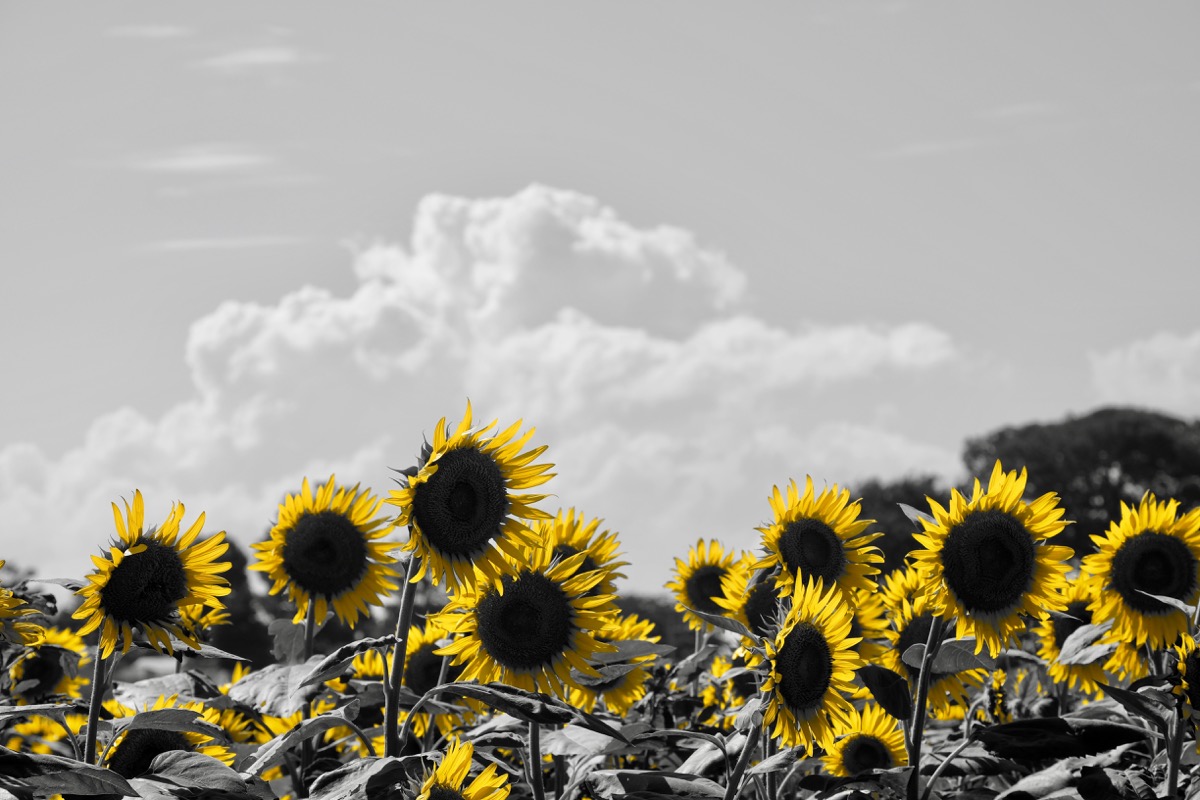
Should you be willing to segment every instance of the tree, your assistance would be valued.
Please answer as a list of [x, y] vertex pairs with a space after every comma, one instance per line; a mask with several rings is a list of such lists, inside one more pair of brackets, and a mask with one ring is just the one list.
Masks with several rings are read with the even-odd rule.
[[886, 560], [880, 567], [882, 576], [903, 565], [904, 556], [916, 545], [911, 534], [919, 529], [908, 517], [900, 507], [901, 503], [928, 512], [927, 495], [938, 499], [947, 492], [939, 486], [937, 479], [929, 475], [908, 476], [893, 482], [884, 482], [877, 479], [872, 479], [863, 484], [857, 492], [852, 492], [852, 496], [861, 498], [862, 507], [859, 518], [876, 520], [867, 532], [881, 532], [885, 535], [872, 543], [883, 551]]
[[1069, 416], [1062, 421], [1004, 428], [966, 442], [962, 459], [970, 473], [986, 480], [997, 458], [1007, 468], [1028, 468], [1027, 498], [1053, 491], [1059, 494], [1068, 517], [1076, 523], [1055, 539], [1055, 543], [1074, 547], [1077, 553], [1086, 554], [1094, 549], [1088, 537], [1106, 532], [1111, 520], [1119, 519], [1121, 502], [1137, 503], [1148, 490], [1162, 499], [1172, 497], [1182, 502], [1184, 510], [1200, 504], [1200, 422], [1182, 420], [1162, 413], [1130, 408], [1103, 408], [1081, 417]]

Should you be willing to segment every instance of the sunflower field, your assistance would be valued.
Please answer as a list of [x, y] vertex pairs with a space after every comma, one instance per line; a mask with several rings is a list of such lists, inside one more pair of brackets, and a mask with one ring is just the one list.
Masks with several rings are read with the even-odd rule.
[[[652, 621], [620, 610], [616, 586], [624, 563], [617, 534], [575, 509], [545, 509], [552, 466], [523, 423], [475, 425], [469, 405], [457, 425], [443, 418], [387, 497], [330, 479], [286, 496], [248, 569], [263, 573], [289, 613], [271, 624], [277, 664], [253, 665], [212, 645], [213, 631], [231, 624], [228, 543], [177, 502], [164, 520], [146, 520], [141, 492], [113, 505], [114, 535], [82, 579], [31, 579], [0, 589], [0, 800], [52, 797], [396, 800], [603, 800], [836, 798], [1075, 798], [1104, 800], [1194, 797], [1200, 793], [1194, 707], [1200, 701], [1197, 606], [1200, 595], [1200, 511], [1151, 494], [1123, 508], [1087, 554], [1053, 543], [1070, 523], [1056, 493], [1026, 497], [1027, 471], [995, 463], [987, 480], [906, 511], [917, 546], [890, 575], [859, 503], [843, 488], [793, 480], [771, 490], [758, 550], [740, 553], [705, 538], [677, 559], [669, 589], [694, 640], [685, 648], [668, 646]], [[359, 637], [330, 652], [317, 652], [316, 634], [330, 618], [360, 631], [385, 606], [394, 615], [394, 633]], [[78, 599], [70, 626], [55, 625], [55, 597], [38, 590], [38, 583], [60, 583]], [[154, 651], [174, 658], [174, 670], [146, 677], [129, 671], [130, 655]], [[418, 613], [418, 595], [433, 590], [445, 603]]]

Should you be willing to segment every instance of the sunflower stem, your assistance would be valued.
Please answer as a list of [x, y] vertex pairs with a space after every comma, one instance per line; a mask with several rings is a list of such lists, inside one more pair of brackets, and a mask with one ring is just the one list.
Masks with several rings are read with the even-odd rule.
[[[768, 772], [765, 777], [766, 800], [775, 800], [778, 790], [775, 772]], [[762, 739], [762, 759], [765, 761], [775, 754], [774, 739], [768, 736]]]
[[[309, 597], [304, 624], [304, 642], [301, 663], [306, 663], [313, 655], [316, 624], [315, 616], [316, 602], [315, 597]], [[308, 790], [305, 778], [312, 760], [313, 755], [311, 739], [305, 739], [301, 745], [301, 760], [298, 772], [299, 776], [295, 789], [297, 798], [308, 798]], [[305, 702], [303, 710], [303, 716], [306, 720], [311, 714], [311, 703]]]
[[405, 668], [408, 632], [413, 612], [416, 585], [414, 581], [416, 573], [418, 557], [414, 552], [408, 560], [395, 631], [396, 644], [394, 646], [388, 684], [385, 694], [385, 756], [390, 757], [399, 757], [403, 743], [403, 738], [398, 730], [400, 689]]
[[743, 775], [756, 748], [761, 731], [761, 727], [753, 724], [747, 734], [747, 739], [733, 772], [729, 779], [724, 796], [724, 800], [734, 800], [739, 793]]
[[107, 688], [107, 676], [105, 670], [107, 658], [102, 655], [102, 649], [98, 643], [96, 653], [89, 703], [88, 721], [85, 731], [85, 750], [84, 763], [93, 766], [96, 762], [96, 728], [103, 696]]
[[1170, 729], [1170, 740], [1168, 745], [1167, 758], [1168, 769], [1166, 799], [1173, 800], [1178, 796], [1178, 785], [1185, 726], [1181, 707], [1177, 709], [1171, 720]]
[[944, 618], [935, 615], [932, 621], [925, 645], [920, 671], [918, 675], [917, 691], [913, 701], [912, 723], [909, 747], [909, 762], [912, 770], [907, 787], [907, 800], [918, 800], [920, 763], [923, 730], [926, 719], [927, 700], [930, 683], [930, 669], [942, 641], [946, 624]]
[[956, 757], [971, 744], [974, 739], [974, 731], [972, 733], [964, 737], [964, 739], [937, 767], [930, 777], [924, 790], [921, 796], [921, 800], [929, 800], [934, 783], [941, 776], [952, 760]]
[[540, 740], [540, 724], [535, 721], [529, 721], [528, 746], [529, 755], [528, 762], [528, 776], [531, 786], [534, 800], [545, 800], [545, 793], [543, 781], [542, 758]]

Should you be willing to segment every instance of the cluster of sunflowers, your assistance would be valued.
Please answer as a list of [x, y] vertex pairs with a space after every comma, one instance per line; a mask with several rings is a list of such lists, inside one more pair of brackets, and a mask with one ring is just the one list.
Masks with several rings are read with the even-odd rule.
[[[252, 671], [240, 666], [219, 686], [183, 657], [231, 657], [206, 642], [213, 628], [229, 623], [224, 532], [201, 540], [204, 514], [184, 528], [185, 506], [176, 503], [160, 525], [147, 527], [141, 493], [113, 510], [117, 537], [76, 589], [78, 630], [39, 624], [47, 610], [17, 591], [0, 589], [0, 691], [0, 798], [79, 794], [178, 797], [214, 790], [233, 798], [414, 796], [420, 800], [502, 800], [514, 791], [544, 800], [550, 784], [559, 800], [668, 795], [763, 798], [820, 794], [931, 797], [966, 790], [978, 795], [1106, 790], [1178, 795], [1195, 756], [1192, 708], [1200, 698], [1196, 605], [1200, 595], [1200, 512], [1148, 494], [1121, 514], [1084, 557], [1049, 542], [1069, 524], [1055, 493], [1025, 500], [1026, 474], [996, 466], [987, 482], [911, 513], [917, 545], [904, 567], [880, 579], [878, 537], [847, 489], [795, 483], [773, 489], [758, 551], [737, 554], [702, 538], [667, 584], [695, 638], [690, 654], [663, 645], [652, 622], [620, 611], [616, 589], [621, 567], [617, 536], [574, 509], [544, 512], [534, 491], [553, 476], [522, 424], [474, 426], [470, 406], [456, 427], [440, 419], [414, 466], [386, 498], [330, 480], [285, 498], [253, 564], [296, 609], [275, 631], [295, 642], [287, 662]], [[313, 654], [315, 632], [332, 615], [352, 629], [398, 594], [394, 635], [357, 639], [329, 655]], [[119, 661], [137, 644], [176, 657], [176, 674], [132, 682], [113, 681]], [[428, 583], [446, 592], [445, 605], [415, 622], [417, 588]], [[395, 528], [408, 528], [401, 544], [386, 540]], [[1076, 758], [1068, 768], [1046, 762], [1061, 756]]]

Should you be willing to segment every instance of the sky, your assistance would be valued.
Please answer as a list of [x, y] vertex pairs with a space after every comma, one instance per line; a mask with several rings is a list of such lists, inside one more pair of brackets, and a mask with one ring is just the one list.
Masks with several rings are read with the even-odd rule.
[[110, 504], [142, 490], [151, 520], [178, 500], [244, 546], [264, 536], [284, 495], [332, 474], [385, 496], [442, 416], [457, 423], [470, 399], [478, 421], [525, 422], [556, 468], [543, 509], [574, 508], [620, 534], [629, 591], [658, 592], [698, 538], [718, 538], [731, 550], [757, 549], [772, 486], [809, 475], [821, 486], [924, 473], [961, 481], [963, 440], [1002, 426], [1058, 419], [1109, 404], [1135, 405], [1193, 418], [1200, 407], [1200, 144], [1200, 5], [1089, 3], [761, 3], [752, 11], [719, 3], [589, 4], [164, 4], [135, 1], [77, 5], [66, 15], [47, 5], [0, 2], [0, 342], [0, 556], [47, 577], [81, 577], [114, 534]]

